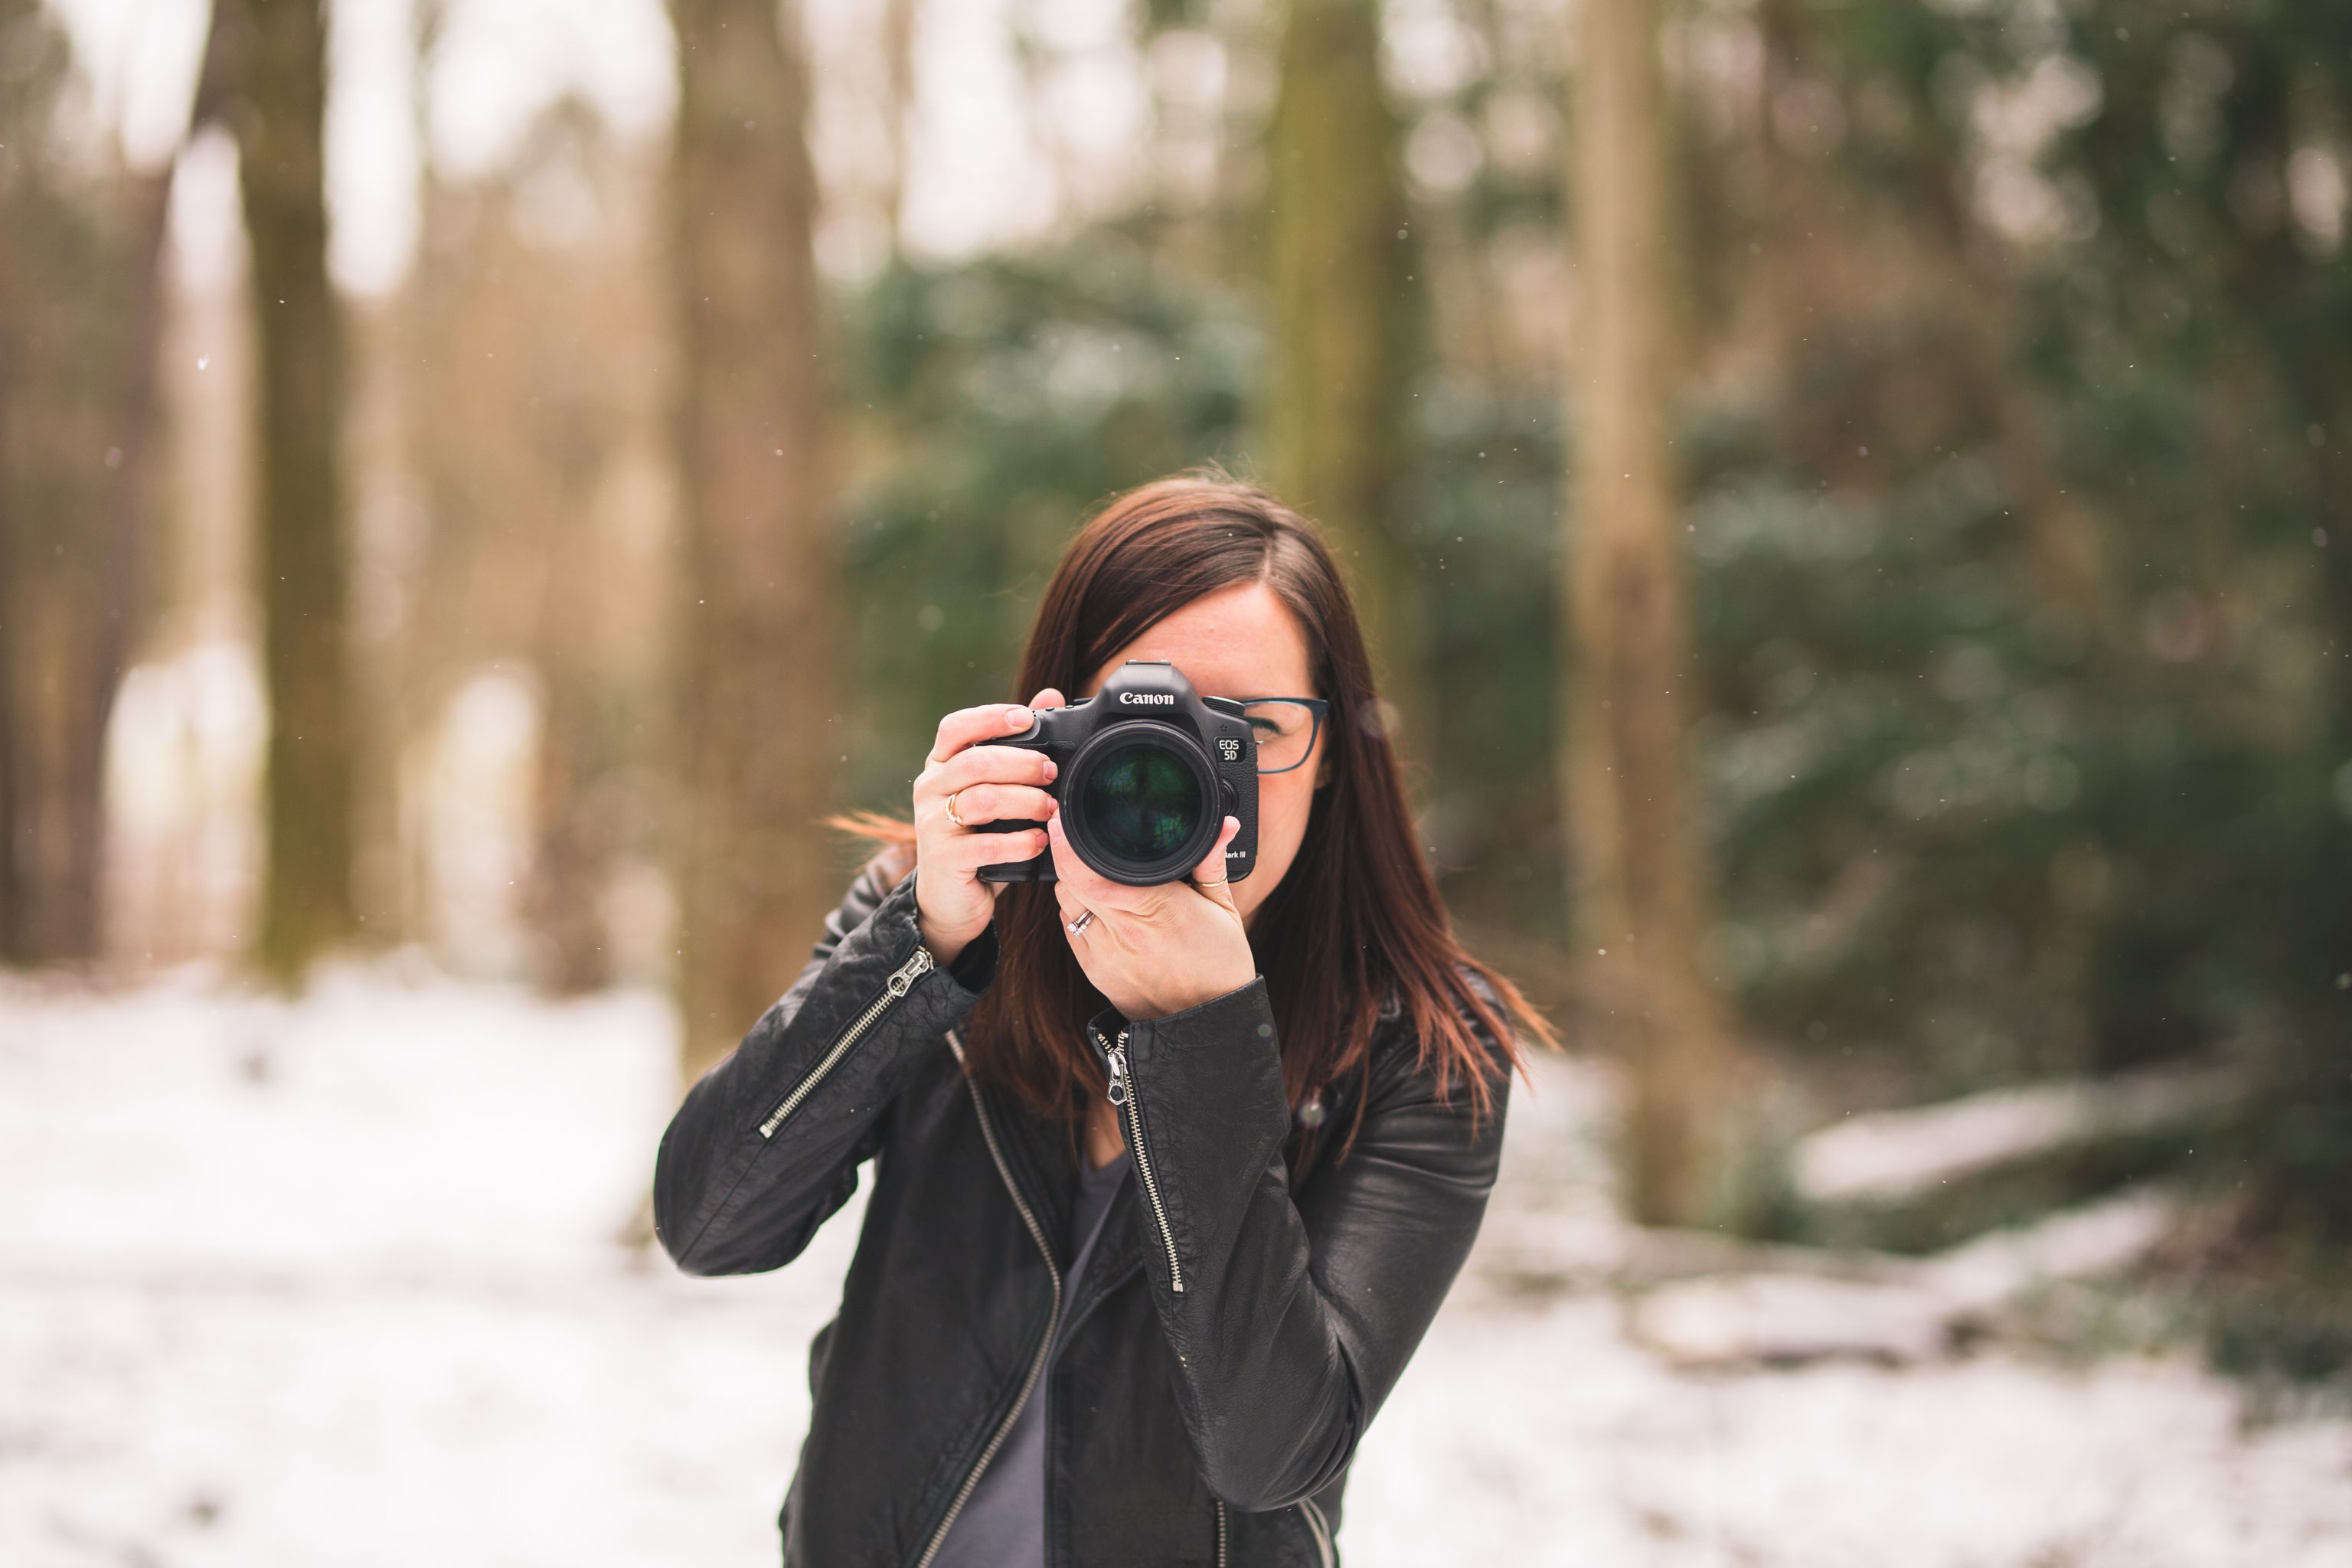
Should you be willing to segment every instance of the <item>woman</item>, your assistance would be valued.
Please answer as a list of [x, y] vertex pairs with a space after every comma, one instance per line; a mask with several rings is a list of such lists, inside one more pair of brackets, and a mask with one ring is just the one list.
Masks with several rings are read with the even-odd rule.
[[[1552, 1038], [1511, 985], [1460, 952], [1418, 847], [1355, 613], [1326, 548], [1305, 521], [1257, 489], [1213, 477], [1150, 484], [1115, 500], [1072, 542], [1041, 603], [1017, 686], [1031, 700], [950, 713], [912, 790], [912, 824], [867, 817], [856, 826], [887, 845], [854, 883], [800, 978], [688, 1095], [662, 1140], [654, 1185], [657, 1232], [680, 1268], [699, 1275], [770, 1270], [793, 1260], [876, 1156], [876, 1181], [839, 1312], [811, 1345], [812, 1423], [781, 1518], [786, 1563], [836, 1568], [1092, 1568], [1096, 1564], [1334, 1565], [1341, 1495], [1356, 1446], [1426, 1330], [1475, 1237], [1496, 1166], [1518, 1025]], [[1202, 695], [1244, 699], [1259, 742], [1258, 859], [1247, 878], [1225, 878], [1234, 818], [1188, 880], [1135, 889], [1099, 878], [1069, 849], [1043, 753], [997, 743], [1133, 658], [1171, 660]], [[1058, 881], [1004, 885], [979, 880], [979, 868], [1051, 852]]]

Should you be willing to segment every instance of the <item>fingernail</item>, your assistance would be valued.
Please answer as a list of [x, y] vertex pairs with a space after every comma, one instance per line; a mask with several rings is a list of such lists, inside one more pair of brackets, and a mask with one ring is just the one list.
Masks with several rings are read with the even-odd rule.
[[1058, 766], [1052, 759], [1046, 758], [1045, 763], [1045, 776], [1049, 782], [1058, 775]]
[[1007, 716], [1011, 727], [1017, 730], [1027, 728], [1034, 721], [1032, 710], [1024, 707], [1016, 707], [1010, 710]]

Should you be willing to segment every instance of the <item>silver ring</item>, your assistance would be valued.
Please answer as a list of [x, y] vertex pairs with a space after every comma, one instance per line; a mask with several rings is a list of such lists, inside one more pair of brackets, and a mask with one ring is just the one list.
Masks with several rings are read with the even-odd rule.
[[1066, 928], [1071, 936], [1075, 937], [1080, 935], [1095, 918], [1094, 910], [1088, 910], [1083, 911], [1077, 919], [1066, 923]]
[[956, 800], [961, 791], [951, 792], [946, 799], [946, 811], [952, 824], [960, 829], [967, 828], [971, 826], [964, 823], [958, 814], [956, 808]]

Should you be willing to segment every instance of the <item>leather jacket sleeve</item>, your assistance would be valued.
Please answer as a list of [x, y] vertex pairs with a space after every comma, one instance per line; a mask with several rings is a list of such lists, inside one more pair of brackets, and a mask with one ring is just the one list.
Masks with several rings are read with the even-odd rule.
[[1293, 1201], [1283, 1151], [1291, 1120], [1264, 977], [1181, 1014], [1127, 1024], [1126, 1065], [1140, 1133], [1138, 1170], [1150, 1166], [1139, 1219], [1150, 1232], [1144, 1253], [1155, 1303], [1177, 1362], [1180, 1401], [1204, 1480], [1214, 1494], [1245, 1512], [1281, 1508], [1321, 1490], [1339, 1475], [1429, 1326], [1467, 1254], [1481, 1223], [1498, 1163], [1511, 1065], [1497, 1043], [1478, 1031], [1496, 1085], [1492, 1110], [1472, 1135], [1467, 1086], [1456, 1081], [1450, 1105], [1437, 1102], [1433, 1079], [1412, 1067], [1412, 1042], [1381, 1053], [1354, 1146], [1346, 1161], [1322, 1168]]
[[934, 968], [918, 931], [914, 876], [894, 885], [878, 856], [853, 883], [795, 982], [756, 1022], [737, 1047], [689, 1089], [658, 1144], [654, 1180], [654, 1218], [657, 1237], [682, 1270], [698, 1275], [759, 1272], [782, 1267], [799, 1256], [822, 1223], [856, 1191], [858, 1165], [883, 1144], [887, 1108], [913, 1074], [919, 1057], [967, 1013], [993, 969], [993, 931], [961, 953], [951, 971]]

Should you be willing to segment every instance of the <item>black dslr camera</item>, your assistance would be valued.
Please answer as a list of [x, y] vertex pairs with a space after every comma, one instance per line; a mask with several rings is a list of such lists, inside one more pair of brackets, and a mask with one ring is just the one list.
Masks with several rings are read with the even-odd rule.
[[[995, 743], [1045, 752], [1058, 766], [1049, 790], [1057, 800], [1068, 840], [1084, 863], [1107, 879], [1128, 886], [1152, 886], [1185, 879], [1213, 847], [1226, 814], [1238, 817], [1240, 828], [1225, 853], [1227, 879], [1246, 878], [1255, 863], [1257, 801], [1256, 743], [1238, 701], [1200, 697], [1179, 669], [1165, 661], [1129, 660], [1111, 675], [1096, 696], [1060, 709], [1037, 710], [1030, 729]], [[1050, 850], [1031, 859], [983, 866], [977, 876], [986, 882], [1054, 881], [1055, 872]], [[975, 824], [977, 832], [1013, 832], [1037, 826], [1027, 819]]]

